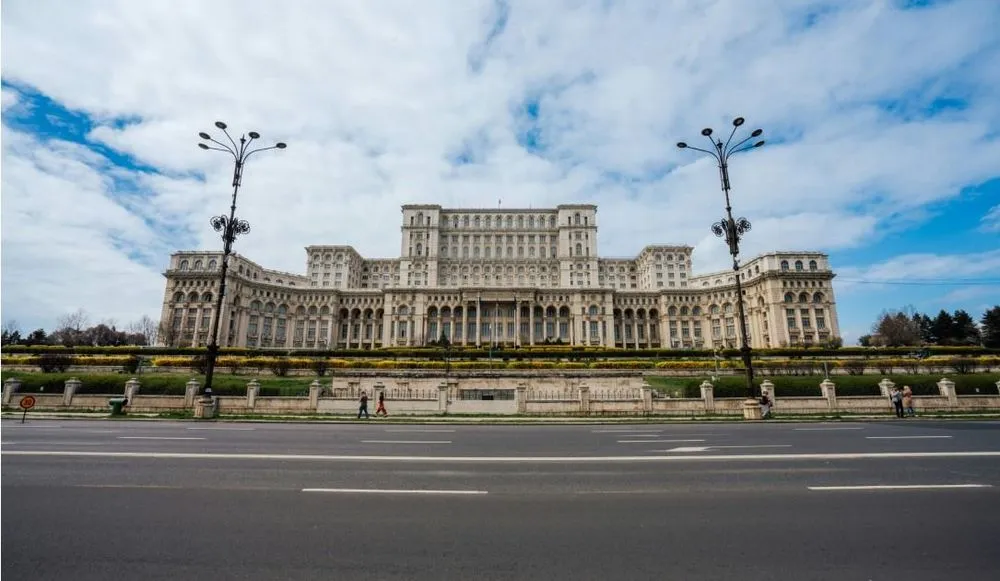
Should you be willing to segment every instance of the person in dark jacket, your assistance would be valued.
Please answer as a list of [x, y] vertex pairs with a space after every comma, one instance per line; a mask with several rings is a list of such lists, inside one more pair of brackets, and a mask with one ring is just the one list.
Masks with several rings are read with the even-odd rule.
[[368, 405], [368, 397], [366, 392], [362, 392], [360, 399], [360, 406], [358, 414], [358, 418], [359, 420], [364, 413], [365, 418], [369, 420]]

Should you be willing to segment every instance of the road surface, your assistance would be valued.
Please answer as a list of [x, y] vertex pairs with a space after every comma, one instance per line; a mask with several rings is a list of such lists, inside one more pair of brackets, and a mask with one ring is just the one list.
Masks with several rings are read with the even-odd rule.
[[347, 424], [202, 423], [135, 421], [2, 421], [2, 574], [12, 579], [426, 579], [908, 579], [995, 579], [1000, 561], [995, 545], [1000, 521], [1000, 422], [897, 420], [871, 423], [510, 426]]

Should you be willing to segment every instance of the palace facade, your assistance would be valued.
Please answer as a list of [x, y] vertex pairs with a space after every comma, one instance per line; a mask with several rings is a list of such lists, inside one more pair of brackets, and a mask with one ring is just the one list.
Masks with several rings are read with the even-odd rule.
[[[738, 270], [695, 275], [692, 269], [692, 246], [654, 244], [630, 259], [597, 256], [597, 206], [582, 204], [545, 209], [450, 209], [435, 205], [403, 205], [400, 258], [370, 260], [348, 245], [308, 246], [305, 275], [269, 270], [238, 254], [231, 255], [219, 337], [220, 346], [296, 349], [371, 349], [393, 346], [424, 346], [445, 336], [452, 344], [522, 346], [550, 343], [627, 348], [703, 348], [739, 346], [735, 275], [741, 279], [752, 347], [760, 348], [823, 343], [840, 335], [828, 256], [817, 252], [772, 252], [745, 261]], [[171, 255], [162, 310], [161, 344], [177, 346], [203, 346], [209, 343], [222, 252], [182, 251]]]

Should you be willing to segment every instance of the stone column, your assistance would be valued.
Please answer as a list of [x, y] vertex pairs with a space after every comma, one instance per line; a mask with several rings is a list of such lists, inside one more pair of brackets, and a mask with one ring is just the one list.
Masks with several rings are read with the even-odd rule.
[[184, 408], [192, 407], [197, 394], [200, 388], [200, 383], [195, 379], [193, 378], [187, 382], [185, 388]]
[[640, 387], [643, 411], [648, 414], [652, 412], [653, 408], [652, 401], [652, 388], [645, 380]]
[[476, 327], [475, 334], [474, 343], [476, 347], [481, 347], [482, 328], [481, 330], [482, 312], [482, 303], [478, 301], [477, 306], [476, 320], [475, 327]]
[[462, 345], [465, 346], [468, 344], [468, 327], [467, 323], [468, 319], [467, 310], [468, 312], [468, 306], [466, 302], [463, 306], [461, 321], [462, 329]]
[[63, 402], [63, 406], [70, 406], [74, 395], [83, 383], [78, 378], [73, 377], [65, 381], [64, 387]]
[[447, 414], [448, 410], [449, 398], [449, 386], [447, 382], [443, 382], [438, 386], [439, 392], [438, 400], [439, 406], [439, 410], [445, 414]]
[[515, 311], [514, 322], [515, 331], [514, 338], [514, 342], [515, 346], [520, 346], [521, 344], [520, 309], [521, 311], [520, 302], [515, 299], [514, 306]]
[[[534, 302], [532, 301], [529, 307], [529, 345], [534, 346], [535, 342], [535, 336], [534, 313]], [[998, 389], [1000, 389], [1000, 382], [998, 382]]]
[[590, 410], [590, 405], [589, 386], [582, 384], [578, 386], [579, 393], [580, 411], [584, 414], [589, 414]]
[[701, 397], [703, 400], [706, 412], [712, 413], [715, 409], [714, 402], [714, 388], [713, 384], [706, 380], [700, 385]]
[[523, 414], [527, 413], [527, 391], [528, 387], [526, 382], [519, 382], [516, 387], [516, 405], [518, 414]]
[[[13, 394], [19, 391], [22, 382], [16, 378], [12, 377], [7, 379], [4, 383], [2, 399], [2, 404], [5, 406], [10, 404]], [[998, 387], [1000, 387], [1000, 382], [998, 382]]]
[[138, 379], [133, 377], [128, 380], [125, 385], [125, 389], [124, 396], [131, 406], [133, 402], [135, 397], [139, 390], [141, 385]]
[[837, 408], [836, 393], [835, 385], [828, 377], [820, 384], [822, 395], [827, 399], [828, 407], [831, 411], [835, 411]]
[[895, 386], [894, 382], [893, 382], [887, 378], [883, 378], [879, 383], [880, 390], [882, 396], [888, 399], [889, 398], [891, 389]]
[[313, 380], [309, 387], [309, 405], [312, 410], [318, 410], [318, 405], [319, 395], [321, 390], [321, 386], [318, 380]]
[[247, 407], [250, 411], [254, 409], [256, 400], [259, 394], [260, 385], [256, 379], [252, 379], [247, 385]]
[[954, 382], [943, 377], [937, 384], [941, 396], [947, 397], [950, 406], [957, 406], [958, 402], [957, 395]]

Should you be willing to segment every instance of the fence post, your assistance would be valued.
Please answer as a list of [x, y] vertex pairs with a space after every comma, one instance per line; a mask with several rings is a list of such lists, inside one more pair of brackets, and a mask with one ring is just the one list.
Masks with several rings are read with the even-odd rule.
[[64, 387], [63, 402], [63, 406], [70, 406], [75, 393], [81, 387], [82, 383], [79, 379], [73, 377], [65, 381]]
[[895, 386], [894, 382], [887, 378], [883, 378], [879, 383], [881, 393], [884, 398], [889, 398], [891, 389]]
[[652, 412], [653, 407], [652, 402], [652, 387], [645, 381], [641, 384], [640, 388], [643, 410], [647, 414]]
[[141, 385], [139, 380], [133, 377], [128, 380], [125, 385], [125, 389], [124, 396], [131, 406], [136, 394], [139, 390]]
[[950, 406], [957, 406], [958, 402], [957, 395], [954, 382], [946, 378], [942, 378], [937, 384], [941, 396], [947, 397]]
[[195, 397], [200, 388], [200, 383], [194, 378], [193, 378], [187, 382], [185, 388], [184, 408], [191, 408], [194, 404]]
[[589, 386], [582, 384], [578, 386], [580, 407], [580, 411], [584, 414], [589, 414], [590, 409], [590, 405]]
[[[10, 404], [13, 394], [19, 391], [21, 384], [20, 380], [11, 376], [4, 383], [2, 400], [2, 404], [5, 406]], [[1000, 388], [1000, 382], [998, 382], [998, 388]]]
[[835, 384], [829, 378], [825, 378], [820, 384], [822, 395], [827, 399], [828, 407], [831, 411], [837, 410], [836, 391]]
[[446, 382], [442, 382], [438, 387], [438, 396], [439, 410], [445, 414], [447, 414], [448, 410], [449, 398], [449, 384]]
[[700, 386], [701, 397], [704, 403], [705, 411], [709, 413], [714, 412], [715, 407], [714, 404], [714, 385], [706, 379]]
[[311, 409], [316, 410], [318, 409], [319, 395], [321, 390], [321, 386], [318, 379], [312, 381], [309, 387], [309, 404]]
[[516, 406], [518, 414], [527, 414], [527, 383], [523, 382], [519, 382], [516, 386]]
[[255, 403], [259, 393], [260, 387], [259, 383], [256, 379], [252, 379], [247, 385], [247, 408], [251, 410], [255, 409]]

